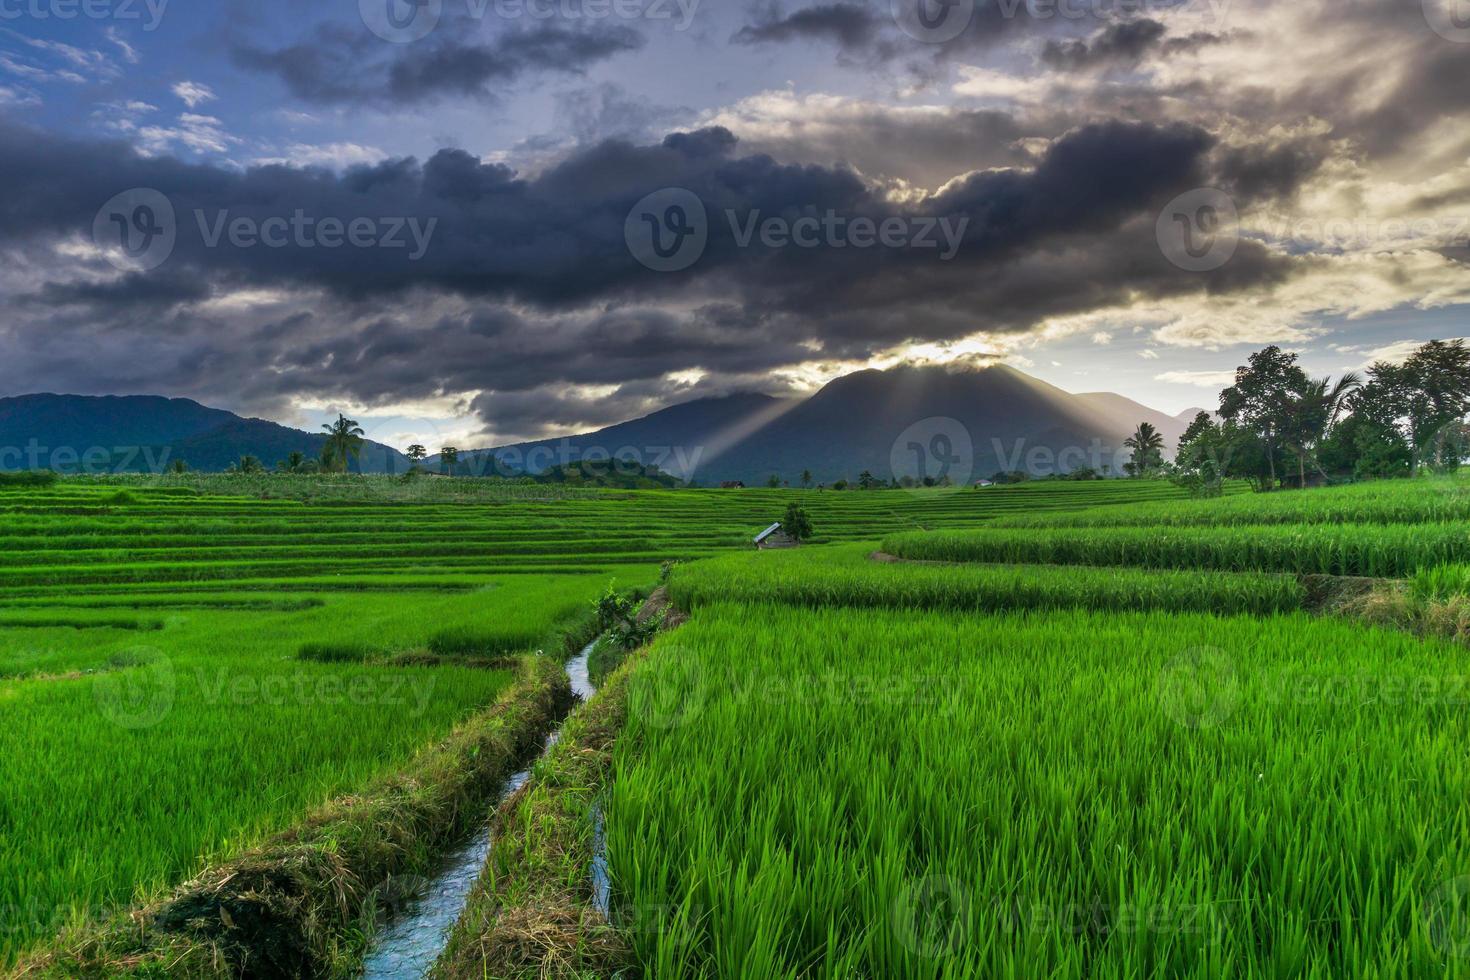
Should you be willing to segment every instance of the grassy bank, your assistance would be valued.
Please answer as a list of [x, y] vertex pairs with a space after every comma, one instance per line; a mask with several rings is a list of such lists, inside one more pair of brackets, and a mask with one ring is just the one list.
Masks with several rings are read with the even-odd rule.
[[360, 956], [375, 919], [378, 894], [397, 876], [429, 872], [438, 853], [473, 826], [505, 777], [535, 751], [571, 699], [565, 676], [552, 657], [525, 657], [517, 681], [492, 708], [468, 720], [441, 743], [420, 753], [403, 771], [323, 807], [300, 826], [227, 863], [212, 868], [154, 903], [97, 928], [77, 927], [50, 948], [22, 963], [19, 976], [105, 975], [168, 976], [311, 975], [343, 972]]

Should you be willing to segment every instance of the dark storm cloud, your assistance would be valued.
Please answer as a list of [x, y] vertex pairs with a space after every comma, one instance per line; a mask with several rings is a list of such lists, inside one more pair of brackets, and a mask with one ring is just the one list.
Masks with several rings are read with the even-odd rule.
[[1041, 60], [1050, 67], [1073, 71], [1093, 68], [1102, 65], [1134, 65], [1148, 52], [1159, 45], [1166, 33], [1165, 25], [1154, 20], [1142, 19], [1108, 26], [1091, 40], [1048, 41], [1042, 51]]
[[1279, 143], [1263, 143], [1229, 148], [1221, 151], [1219, 168], [1222, 181], [1238, 194], [1249, 199], [1289, 198], [1301, 185], [1318, 171], [1328, 157], [1328, 148], [1319, 141], [1297, 140]]
[[732, 37], [733, 42], [744, 44], [777, 43], [798, 40], [819, 40], [830, 41], [849, 51], [865, 49], [876, 44], [884, 27], [891, 26], [891, 21], [883, 20], [867, 6], [857, 3], [843, 2], [808, 7], [784, 16], [776, 9], [768, 10], [759, 22], [745, 26]]
[[[1103, 232], [1204, 181], [1212, 138], [1195, 127], [1110, 123], [1083, 127], [1056, 141], [1033, 170], [984, 171], [951, 185], [940, 195], [895, 204], [846, 169], [782, 164], [764, 155], [741, 156], [734, 137], [722, 128], [674, 134], [655, 146], [608, 141], [580, 152], [530, 180], [456, 150], [442, 150], [422, 164], [406, 159], [352, 169], [342, 174], [272, 165], [239, 172], [135, 155], [122, 144], [92, 144], [26, 131], [0, 132], [0, 178], [11, 191], [0, 205], [0, 242], [75, 234], [91, 228], [96, 207], [131, 186], [157, 189], [169, 198], [177, 217], [177, 243], [165, 270], [198, 272], [215, 285], [324, 287], [347, 299], [414, 290], [503, 298], [555, 309], [602, 301], [678, 296], [699, 285], [718, 292], [725, 283], [778, 309], [802, 308], [813, 302], [808, 283], [819, 282], [828, 308], [860, 308], [884, 276], [900, 283], [922, 265], [961, 294], [976, 266], [1044, 244], [1047, 236]], [[743, 245], [739, 229], [767, 217], [824, 216], [830, 211], [845, 219], [967, 219], [956, 260], [941, 263], [936, 248], [769, 248], [757, 237]], [[634, 261], [624, 236], [625, 219], [641, 197], [665, 187], [689, 188], [703, 200], [709, 219], [709, 247], [695, 267], [680, 275], [655, 274]], [[368, 219], [378, 227], [397, 224], [402, 238], [398, 248], [238, 247], [226, 235], [211, 246], [210, 238], [244, 218], [260, 225], [301, 213], [314, 221]], [[417, 262], [407, 228], [433, 229]]]
[[[941, 193], [893, 201], [845, 168], [789, 164], [747, 152], [722, 128], [673, 134], [651, 145], [605, 140], [529, 179], [456, 150], [334, 173], [275, 165], [240, 171], [136, 155], [123, 144], [81, 141], [0, 125], [0, 249], [53, 258], [45, 279], [12, 305], [27, 312], [0, 383], [13, 382], [41, 363], [70, 390], [149, 390], [149, 385], [116, 373], [120, 360], [180, 393], [266, 412], [304, 394], [368, 405], [483, 391], [485, 416], [513, 409], [523, 436], [557, 425], [617, 422], [642, 395], [597, 400], [578, 392], [542, 399], [543, 412], [529, 395], [578, 386], [655, 386], [669, 373], [704, 372], [704, 392], [816, 359], [863, 358], [905, 342], [953, 340], [980, 331], [1024, 333], [1041, 319], [1152, 298], [1246, 289], [1283, 280], [1291, 262], [1245, 241], [1226, 270], [1203, 276], [1185, 273], [1163, 260], [1152, 230], [1161, 205], [1184, 190], [1221, 182], [1220, 151], [1211, 135], [1192, 126], [1113, 122], [1077, 128], [1054, 141], [1031, 168], [984, 169], [948, 183]], [[299, 210], [316, 217], [438, 220], [429, 249], [416, 263], [402, 249], [208, 246], [197, 221], [288, 216]], [[725, 212], [739, 224], [765, 216], [967, 220], [952, 262], [917, 248], [781, 248], [739, 243]], [[94, 256], [67, 260], [51, 247], [89, 235], [97, 208], [120, 190], [153, 187], [168, 196], [178, 218], [178, 245], [160, 269], [117, 277]], [[666, 186], [688, 188], [704, 201], [710, 221], [708, 250], [694, 266], [678, 274], [653, 273], [633, 260], [624, 237], [625, 219], [640, 198]], [[268, 313], [222, 302], [245, 288], [283, 297]], [[36, 338], [65, 336], [65, 348]]]
[[441, 29], [430, 38], [412, 45], [389, 45], [362, 30], [336, 25], [321, 25], [309, 40], [274, 50], [238, 43], [231, 51], [237, 66], [278, 77], [294, 96], [308, 103], [410, 105], [445, 96], [493, 98], [496, 88], [541, 72], [581, 73], [594, 64], [643, 47], [645, 37], [628, 26], [614, 25], [582, 30], [550, 22], [503, 33], [483, 43], [471, 39], [482, 27], [471, 19], [455, 30]]
[[[826, 42], [836, 47], [845, 60], [860, 62], [906, 61], [909, 69], [921, 75], [930, 74], [924, 63], [943, 61], [989, 48], [1010, 34], [1063, 33], [1082, 23], [1112, 23], [1138, 6], [1127, 2], [1075, 3], [1065, 7], [1055, 3], [1032, 3], [1027, 0], [975, 0], [972, 6], [957, 4], [942, 5], [932, 0], [839, 0], [789, 10], [775, 3], [757, 9], [752, 21], [734, 34], [731, 41], [743, 44], [768, 44]], [[1123, 54], [1131, 47], [1141, 51], [1161, 42], [1149, 33], [1162, 30], [1153, 20], [1141, 19], [1107, 27], [1099, 41], [1103, 49], [1094, 55], [1088, 43], [1061, 44], [1056, 55], [1064, 60], [1074, 53], [1081, 59]], [[911, 20], [914, 7], [926, 3], [930, 15], [965, 18], [952, 35], [945, 31], [940, 42], [934, 43], [906, 33], [899, 22]], [[899, 14], [904, 5], [910, 8], [908, 14]], [[1205, 35], [1190, 43], [1205, 43]]]
[[106, 306], [111, 309], [127, 309], [143, 307], [169, 308], [181, 304], [203, 301], [211, 295], [210, 287], [198, 277], [183, 273], [156, 270], [152, 273], [132, 273], [111, 281], [87, 282], [47, 282], [38, 296], [28, 298], [27, 302], [53, 306], [84, 305]]
[[1165, 25], [1155, 20], [1145, 18], [1108, 25], [1090, 39], [1049, 40], [1042, 49], [1041, 60], [1046, 66], [1063, 71], [1086, 71], [1104, 68], [1132, 68], [1154, 54], [1166, 57], [1196, 50], [1205, 46], [1223, 43], [1228, 39], [1223, 35], [1200, 31], [1181, 37], [1168, 38]]

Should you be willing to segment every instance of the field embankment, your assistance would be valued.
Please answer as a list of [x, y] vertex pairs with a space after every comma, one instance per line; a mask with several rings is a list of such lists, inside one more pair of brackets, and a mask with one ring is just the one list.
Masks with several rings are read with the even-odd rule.
[[548, 657], [523, 657], [517, 680], [491, 708], [460, 725], [443, 742], [417, 755], [404, 770], [319, 810], [298, 827], [181, 885], [165, 898], [96, 929], [82, 929], [62, 938], [54, 947], [21, 964], [19, 976], [94, 975], [317, 976], [339, 972], [359, 955], [376, 916], [378, 896], [397, 877], [425, 872], [442, 849], [459, 838], [480, 819], [484, 805], [504, 779], [539, 747], [545, 735], [570, 705], [570, 689], [557, 663]]

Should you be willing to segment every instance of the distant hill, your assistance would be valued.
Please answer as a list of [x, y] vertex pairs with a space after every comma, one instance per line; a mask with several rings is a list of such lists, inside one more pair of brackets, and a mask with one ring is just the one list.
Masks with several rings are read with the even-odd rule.
[[[967, 435], [973, 449], [953, 471], [967, 466], [969, 479], [989, 476], [998, 471], [1020, 469], [1038, 476], [1090, 466], [1117, 473], [1123, 441], [1142, 421], [1158, 427], [1171, 450], [1195, 413], [1170, 416], [1113, 393], [1071, 394], [1003, 364], [982, 368], [907, 367], [861, 371], [836, 379], [806, 399], [777, 399], [762, 395], [737, 395], [676, 405], [643, 418], [582, 435], [462, 454], [462, 468], [485, 473], [493, 456], [501, 473], [536, 471], [595, 450], [598, 457], [631, 448], [647, 463], [656, 462], [667, 472], [708, 485], [731, 480], [758, 485], [774, 474], [794, 484], [807, 469], [817, 483], [856, 478], [865, 469], [885, 481], [892, 476], [923, 476], [908, 444], [917, 440], [928, 453]], [[930, 476], [939, 471], [930, 457]]]
[[[1171, 450], [1196, 411], [1170, 416], [1111, 392], [1069, 393], [1003, 364], [983, 368], [907, 367], [860, 371], [834, 380], [808, 398], [777, 398], [762, 394], [739, 394], [688, 402], [590, 433], [460, 453], [456, 473], [567, 479], [566, 467], [584, 460], [631, 459], [641, 467], [597, 478], [632, 485], [657, 485], [672, 477], [711, 485], [730, 480], [759, 485], [774, 474], [795, 485], [805, 469], [821, 484], [854, 479], [865, 470], [880, 478], [937, 475], [936, 454], [959, 458], [950, 465], [951, 477], [973, 479], [1019, 468], [1038, 476], [1090, 466], [1117, 474], [1123, 456], [1122, 441], [1143, 421], [1156, 425]], [[249, 453], [270, 467], [293, 451], [319, 456], [326, 436], [205, 407], [190, 400], [143, 396], [109, 397], [29, 395], [0, 400], [0, 471], [44, 467], [75, 471], [81, 454], [97, 446], [108, 469], [147, 470], [158, 460], [184, 459], [194, 470], [219, 472]], [[411, 462], [396, 449], [369, 441], [353, 470], [370, 473], [406, 473]], [[32, 464], [26, 449], [33, 444], [50, 454]], [[425, 468], [439, 472], [443, 462], [433, 456]], [[57, 460], [58, 448], [74, 454]]]
[[[295, 450], [317, 458], [326, 442], [325, 434], [307, 432], [259, 419], [248, 419], [186, 399], [149, 396], [88, 396], [37, 394], [0, 399], [0, 471], [48, 467], [63, 472], [90, 471], [146, 472], [183, 458], [194, 471], [222, 471], [245, 455], [255, 455], [268, 469]], [[394, 448], [365, 441], [360, 458], [351, 469], [368, 473], [405, 473], [411, 463]]]

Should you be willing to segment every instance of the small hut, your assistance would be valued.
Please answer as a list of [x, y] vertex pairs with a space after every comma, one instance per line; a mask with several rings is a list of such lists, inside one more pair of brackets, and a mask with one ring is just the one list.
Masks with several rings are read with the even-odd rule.
[[769, 526], [754, 538], [754, 544], [759, 550], [797, 547], [799, 542], [782, 530], [781, 522], [776, 522]]

